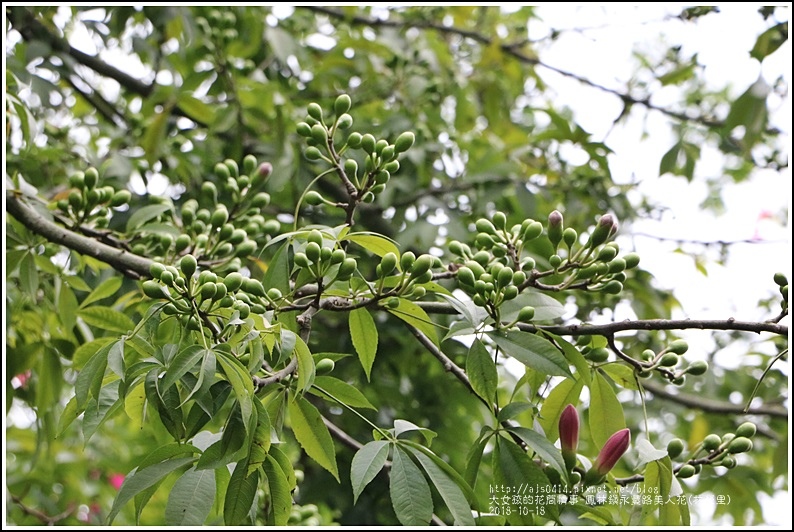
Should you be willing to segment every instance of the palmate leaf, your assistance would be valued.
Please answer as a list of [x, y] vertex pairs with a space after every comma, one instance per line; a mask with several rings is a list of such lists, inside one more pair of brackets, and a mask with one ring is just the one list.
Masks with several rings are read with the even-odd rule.
[[390, 496], [395, 513], [402, 526], [427, 526], [433, 514], [432, 496], [429, 487], [421, 470], [416, 466], [408, 455], [399, 447], [394, 447], [392, 466], [390, 473]]
[[[423, 452], [411, 446], [407, 448], [419, 462], [422, 467], [441, 496], [453, 517], [455, 526], [474, 526], [475, 524], [469, 504], [466, 496], [458, 483], [452, 478], [429, 456]], [[458, 477], [462, 483], [462, 478]]]

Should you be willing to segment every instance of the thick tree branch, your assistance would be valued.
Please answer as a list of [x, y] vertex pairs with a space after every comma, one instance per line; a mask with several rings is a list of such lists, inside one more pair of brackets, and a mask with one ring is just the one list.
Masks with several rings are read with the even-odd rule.
[[112, 247], [59, 226], [49, 220], [24, 203], [20, 196], [11, 191], [6, 191], [6, 210], [28, 229], [52, 242], [59, 244], [78, 252], [105, 262], [126, 276], [135, 279], [150, 277], [149, 268], [153, 261], [149, 259]]
[[675, 393], [666, 390], [665, 385], [651, 380], [644, 380], [642, 383], [643, 388], [658, 397], [672, 402], [698, 410], [706, 412], [722, 414], [750, 415], [769, 416], [781, 419], [788, 419], [788, 412], [786, 408], [769, 405], [751, 408], [746, 411], [744, 406], [726, 402], [709, 399], [700, 395], [687, 394], [679, 392]]
[[742, 331], [758, 333], [767, 332], [784, 336], [788, 336], [788, 327], [777, 323], [765, 322], [752, 322], [738, 321], [732, 318], [724, 320], [672, 320], [660, 319], [638, 320], [628, 320], [603, 324], [578, 324], [570, 325], [538, 326], [521, 323], [517, 325], [521, 330], [530, 332], [543, 331], [558, 335], [578, 336], [587, 335], [597, 335], [608, 336], [620, 331], [643, 330], [685, 330], [690, 329], [711, 330]]

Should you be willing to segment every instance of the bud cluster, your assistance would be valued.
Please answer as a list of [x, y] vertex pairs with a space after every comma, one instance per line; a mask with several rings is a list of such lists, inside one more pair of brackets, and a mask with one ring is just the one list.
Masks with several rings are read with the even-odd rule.
[[90, 167], [84, 172], [78, 172], [69, 177], [70, 190], [67, 197], [57, 201], [57, 208], [65, 214], [78, 225], [87, 225], [99, 228], [107, 228], [112, 215], [112, 208], [121, 208], [129, 203], [132, 198], [131, 193], [127, 190], [117, 190], [111, 185], [99, 186], [99, 173], [96, 168]]
[[679, 386], [684, 385], [686, 375], [699, 376], [705, 374], [709, 368], [708, 362], [701, 360], [696, 360], [683, 367], [680, 367], [684, 355], [689, 349], [688, 343], [681, 339], [673, 341], [664, 349], [657, 353], [650, 349], [645, 349], [640, 355], [640, 364], [643, 368], [636, 373], [641, 378], [649, 378], [655, 370], [673, 384]]
[[[351, 199], [356, 202], [372, 203], [384, 190], [391, 177], [400, 167], [398, 156], [409, 149], [415, 143], [415, 135], [411, 132], [405, 132], [399, 135], [392, 145], [387, 139], [376, 139], [371, 133], [364, 134], [354, 131], [348, 134], [343, 142], [335, 142], [337, 133], [352, 128], [353, 118], [348, 112], [352, 104], [350, 96], [342, 94], [335, 100], [333, 108], [333, 120], [328, 124], [321, 106], [315, 102], [308, 104], [306, 120], [297, 124], [297, 133], [306, 139], [308, 146], [304, 151], [306, 158], [315, 161], [322, 160], [336, 168], [345, 181], [355, 188], [355, 193], [351, 195]], [[308, 191], [303, 199], [310, 205], [317, 206], [322, 204], [335, 205], [316, 191]], [[341, 158], [349, 150], [359, 150], [364, 157], [358, 160], [352, 157]]]
[[737, 464], [735, 455], [751, 451], [753, 447], [752, 439], [755, 435], [757, 430], [756, 425], [751, 422], [746, 422], [738, 426], [735, 433], [727, 433], [722, 436], [713, 433], [706, 436], [684, 460], [680, 460], [684, 452], [685, 444], [681, 439], [676, 438], [670, 441], [667, 446], [668, 455], [673, 460], [678, 459], [683, 462], [676, 470], [676, 475], [680, 478], [689, 478], [701, 472], [704, 465], [717, 466], [722, 466], [728, 469], [734, 468]]
[[331, 277], [329, 284], [335, 280], [346, 281], [350, 279], [357, 269], [357, 263], [356, 259], [349, 257], [344, 249], [326, 245], [322, 234], [319, 230], [313, 229], [308, 234], [302, 250], [296, 251], [293, 258], [294, 266], [307, 272], [312, 280], [321, 280], [327, 276]]

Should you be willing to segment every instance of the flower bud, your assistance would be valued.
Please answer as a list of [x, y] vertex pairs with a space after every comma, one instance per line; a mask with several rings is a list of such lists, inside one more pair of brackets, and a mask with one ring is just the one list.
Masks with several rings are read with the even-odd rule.
[[337, 116], [340, 116], [349, 111], [352, 105], [352, 101], [350, 96], [346, 94], [342, 94], [335, 99], [334, 106], [334, 111]]
[[362, 135], [357, 132], [352, 132], [348, 137], [347, 141], [347, 145], [351, 148], [356, 149], [362, 145]]
[[320, 105], [312, 101], [307, 107], [307, 114], [312, 118], [318, 121], [321, 121], [323, 117], [323, 113], [322, 109]]
[[588, 245], [592, 248], [594, 248], [604, 243], [613, 232], [613, 227], [616, 232], [617, 225], [612, 215], [608, 214], [604, 214], [599, 220], [590, 238]]
[[691, 363], [689, 367], [686, 369], [686, 373], [696, 376], [702, 375], [708, 371], [708, 363], [702, 360], [698, 360]]
[[394, 144], [394, 149], [395, 153], [401, 153], [406, 151], [411, 148], [415, 141], [415, 137], [414, 133], [410, 132], [405, 132], [398, 136]]
[[737, 428], [736, 433], [735, 433], [737, 437], [744, 437], [749, 438], [753, 437], [756, 433], [756, 425], [751, 422], [745, 422]]
[[743, 437], [737, 437], [732, 440], [728, 446], [728, 452], [732, 454], [744, 453], [750, 451], [753, 447], [753, 443], [749, 438]]
[[629, 253], [623, 257], [624, 262], [625, 260], [627, 270], [632, 269], [638, 266], [640, 259], [639, 255], [635, 253]]
[[563, 232], [563, 240], [566, 246], [570, 248], [573, 246], [577, 239], [578, 235], [576, 230], [572, 228], [566, 228]]
[[684, 443], [681, 439], [675, 438], [670, 441], [667, 446], [668, 456], [672, 459], [676, 458], [683, 452], [684, 448]]
[[679, 355], [683, 355], [688, 349], [688, 342], [679, 339], [674, 341], [668, 346], [667, 351]]
[[523, 234], [523, 240], [526, 242], [530, 241], [538, 237], [542, 234], [543, 228], [542, 222], [534, 221], [527, 225], [527, 227]]
[[564, 230], [563, 225], [563, 216], [559, 211], [555, 210], [548, 216], [548, 237], [554, 249], [556, 250], [559, 244], [562, 239], [562, 235]]
[[720, 437], [716, 434], [709, 434], [703, 441], [703, 448], [709, 451], [716, 450], [720, 445], [722, 441]]
[[786, 286], [789, 284], [786, 276], [784, 273], [778, 272], [779, 273], [775, 273], [773, 278], [775, 283], [781, 287]]
[[574, 467], [576, 463], [576, 453], [578, 445], [579, 435], [579, 417], [575, 407], [571, 404], [568, 404], [561, 414], [558, 426], [559, 426], [560, 441], [562, 453], [567, 469], [571, 471]]
[[695, 467], [689, 464], [684, 464], [679, 470], [676, 477], [684, 479], [689, 478], [695, 475], [696, 471]]
[[306, 203], [309, 205], [316, 206], [321, 204], [325, 201], [321, 194], [316, 191], [311, 190], [307, 192], [304, 198]]
[[585, 481], [589, 484], [598, 484], [614, 466], [627, 450], [630, 444], [630, 430], [626, 428], [617, 432], [610, 437], [604, 445], [593, 464], [592, 468], [588, 471], [585, 477]]

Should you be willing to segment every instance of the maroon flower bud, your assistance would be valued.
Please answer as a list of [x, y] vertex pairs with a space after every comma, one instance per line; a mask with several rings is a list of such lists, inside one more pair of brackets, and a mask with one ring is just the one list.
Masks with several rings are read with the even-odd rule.
[[562, 239], [562, 236], [564, 231], [562, 214], [559, 211], [555, 210], [549, 214], [548, 221], [548, 236], [555, 250]]
[[630, 443], [630, 430], [627, 428], [619, 431], [612, 435], [607, 441], [599, 453], [591, 469], [585, 474], [585, 480], [588, 485], [596, 484], [602, 481], [604, 477], [613, 468], [629, 447]]
[[257, 169], [257, 173], [260, 179], [264, 180], [272, 174], [273, 168], [272, 164], [268, 162], [262, 162]]
[[576, 463], [576, 454], [579, 437], [579, 418], [575, 407], [570, 403], [563, 411], [560, 417], [559, 424], [559, 431], [562, 454], [568, 471], [572, 470]]

